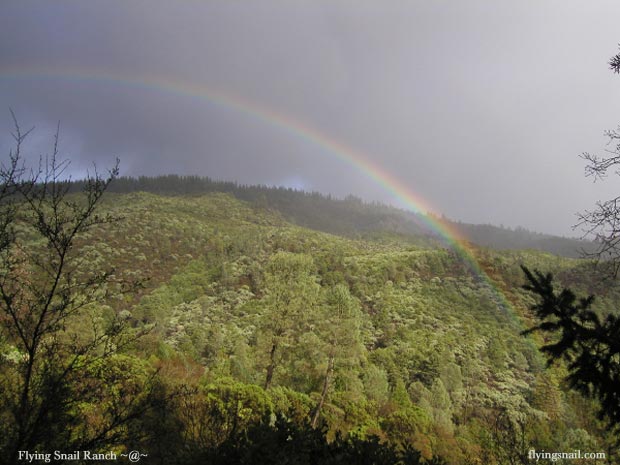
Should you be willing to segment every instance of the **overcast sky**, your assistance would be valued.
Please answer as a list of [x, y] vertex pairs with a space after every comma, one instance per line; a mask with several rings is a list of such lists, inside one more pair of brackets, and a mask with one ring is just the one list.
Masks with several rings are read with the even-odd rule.
[[[397, 202], [388, 192], [352, 164], [280, 123], [288, 119], [357, 152], [405, 185], [437, 213], [466, 222], [521, 226], [543, 232], [571, 235], [576, 212], [592, 207], [595, 201], [617, 195], [620, 183], [616, 177], [597, 184], [583, 177], [582, 151], [601, 152], [607, 147], [603, 132], [620, 124], [620, 77], [609, 70], [607, 62], [618, 52], [620, 1], [523, 0], [451, 1], [152, 1], [4, 1], [0, 2], [0, 148], [5, 158], [11, 145], [11, 107], [24, 127], [37, 126], [25, 149], [37, 156], [48, 151], [56, 123], [61, 121], [61, 151], [72, 160], [72, 173], [78, 177], [94, 162], [106, 168], [119, 156], [124, 175], [195, 174], [244, 183], [284, 185], [343, 196], [350, 193], [371, 201]], [[279, 125], [257, 111], [280, 115]], [[197, 97], [195, 91], [210, 92], [211, 100]], [[228, 103], [216, 102], [216, 95], [225, 95]], [[254, 109], [246, 112], [232, 101]], [[168, 82], [168, 89], [151, 86]], [[179, 93], [192, 88], [195, 95]]]

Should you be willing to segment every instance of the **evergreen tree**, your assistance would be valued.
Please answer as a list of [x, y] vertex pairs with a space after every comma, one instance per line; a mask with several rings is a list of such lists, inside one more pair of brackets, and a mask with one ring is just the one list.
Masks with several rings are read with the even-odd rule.
[[532, 308], [541, 322], [524, 333], [528, 334], [534, 332], [543, 332], [552, 337], [552, 341], [542, 346], [542, 351], [547, 354], [549, 363], [562, 358], [568, 363], [569, 374], [567, 379], [571, 387], [588, 396], [597, 398], [601, 402], [600, 416], [607, 419], [614, 428], [620, 428], [620, 318], [610, 314], [603, 318], [591, 309], [594, 302], [594, 296], [579, 298], [570, 290], [566, 288], [559, 292], [555, 292], [552, 274], [545, 274], [522, 267], [528, 281], [524, 288], [536, 294], [540, 300]]
[[317, 303], [319, 288], [314, 274], [312, 257], [306, 255], [287, 252], [278, 252], [270, 259], [265, 276], [265, 295], [263, 299], [264, 309], [261, 327], [262, 335], [267, 340], [268, 352], [268, 359], [265, 378], [264, 388], [269, 389], [272, 384], [275, 371], [279, 364], [283, 353], [305, 330], [307, 321]]
[[331, 288], [327, 291], [326, 302], [319, 318], [318, 329], [324, 339], [326, 358], [326, 366], [320, 399], [314, 411], [311, 423], [312, 427], [317, 427], [319, 417], [331, 386], [334, 373], [339, 363], [351, 365], [360, 358], [362, 348], [360, 341], [360, 326], [361, 314], [359, 305], [351, 295], [346, 285], [340, 284]]

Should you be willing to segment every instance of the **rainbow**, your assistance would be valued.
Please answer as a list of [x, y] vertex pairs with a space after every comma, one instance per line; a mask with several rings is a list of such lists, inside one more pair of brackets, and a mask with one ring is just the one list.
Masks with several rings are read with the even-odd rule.
[[162, 77], [142, 76], [123, 76], [99, 70], [88, 71], [80, 70], [62, 70], [30, 68], [14, 68], [0, 67], [0, 80], [48, 79], [66, 81], [91, 82], [127, 86], [202, 100], [210, 104], [234, 110], [257, 120], [269, 127], [275, 128], [316, 147], [353, 167], [390, 194], [398, 202], [419, 215], [422, 219], [465, 264], [470, 270], [491, 292], [498, 307], [511, 315], [514, 320], [518, 321], [515, 310], [504, 294], [482, 268], [475, 256], [474, 250], [464, 241], [459, 238], [460, 234], [448, 223], [428, 213], [434, 211], [430, 204], [407, 187], [403, 182], [374, 162], [365, 154], [336, 140], [295, 118], [259, 104], [225, 92], [205, 86]]

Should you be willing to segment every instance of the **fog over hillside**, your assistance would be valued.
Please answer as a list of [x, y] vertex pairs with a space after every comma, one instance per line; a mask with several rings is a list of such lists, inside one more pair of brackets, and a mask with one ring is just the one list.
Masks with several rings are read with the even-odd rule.
[[[592, 242], [573, 238], [555, 236], [527, 230], [521, 227], [513, 229], [491, 225], [478, 225], [452, 221], [446, 218], [437, 218], [414, 213], [377, 202], [371, 203], [364, 202], [361, 198], [351, 195], [341, 199], [315, 192], [306, 192], [292, 188], [246, 185], [194, 176], [165, 175], [157, 177], [121, 177], [110, 186], [110, 191], [123, 193], [143, 191], [167, 195], [200, 194], [212, 192], [226, 192], [261, 208], [272, 209], [279, 212], [288, 220], [305, 227], [350, 237], [376, 237], [394, 234], [402, 240], [437, 245], [447, 240], [458, 239], [468, 241], [480, 246], [503, 250], [534, 249], [572, 258], [579, 258], [594, 250]], [[81, 183], [77, 182], [74, 188], [79, 190]]]

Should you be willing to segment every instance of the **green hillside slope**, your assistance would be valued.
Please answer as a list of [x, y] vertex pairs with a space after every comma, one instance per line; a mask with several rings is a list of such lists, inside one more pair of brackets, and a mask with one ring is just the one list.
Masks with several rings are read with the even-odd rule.
[[[129, 294], [111, 288], [109, 299], [94, 312], [117, 315], [134, 330], [148, 332], [122, 348], [119, 353], [154, 376], [158, 401], [134, 418], [123, 431], [134, 443], [117, 444], [117, 450], [133, 447], [148, 451], [155, 463], [289, 463], [276, 460], [276, 435], [282, 433], [296, 444], [292, 455], [315, 443], [332, 444], [329, 457], [309, 454], [290, 463], [338, 463], [337, 457], [350, 457], [347, 447], [386, 458], [373, 463], [412, 463], [418, 455], [428, 463], [471, 464], [523, 463], [529, 450], [607, 451], [611, 440], [594, 415], [596, 405], [565, 389], [563, 366], [546, 367], [538, 348], [543, 341], [519, 334], [532, 324], [531, 297], [522, 290], [521, 264], [557, 274], [560, 280], [587, 293], [599, 282], [586, 262], [535, 252], [471, 249], [485, 275], [476, 274], [458, 255], [432, 241], [403, 240], [393, 229], [356, 239], [303, 228], [286, 220], [283, 214], [259, 202], [244, 202], [226, 193], [168, 196], [139, 192], [127, 194], [110, 193], [101, 208], [120, 220], [99, 226], [81, 239], [81, 250], [95, 269], [113, 267], [118, 278], [137, 280], [142, 284]], [[599, 300], [601, 311], [614, 311], [620, 301], [620, 290], [609, 283]], [[19, 359], [9, 335], [0, 340], [5, 365]], [[82, 405], [79, 410], [94, 412], [73, 421], [97, 423], [101, 411]], [[87, 319], [75, 318], [67, 330], [86, 331]], [[274, 462], [255, 459], [259, 453], [269, 453]], [[120, 397], [133, 395], [121, 385]]]

